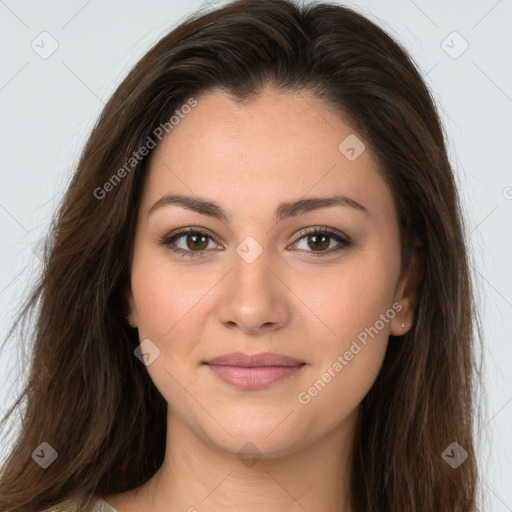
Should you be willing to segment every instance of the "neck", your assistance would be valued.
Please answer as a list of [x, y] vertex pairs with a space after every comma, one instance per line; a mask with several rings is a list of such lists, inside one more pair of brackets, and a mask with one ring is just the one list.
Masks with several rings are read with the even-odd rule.
[[259, 454], [252, 458], [226, 452], [191, 430], [176, 415], [168, 414], [166, 455], [163, 464], [154, 476], [141, 487], [124, 494], [123, 498], [117, 496], [107, 497], [106, 501], [120, 512], [135, 512], [148, 509], [157, 512], [172, 512], [176, 511], [199, 512], [207, 511], [266, 512], [270, 510], [285, 510], [291, 512], [350, 512], [350, 489], [351, 451], [357, 414], [357, 409], [340, 426], [312, 444], [295, 450], [291, 453], [279, 456]]

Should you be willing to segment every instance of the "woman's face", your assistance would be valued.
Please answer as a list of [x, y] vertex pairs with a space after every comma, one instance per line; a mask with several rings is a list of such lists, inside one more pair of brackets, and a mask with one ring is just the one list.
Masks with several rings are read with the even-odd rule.
[[[372, 386], [383, 362], [389, 334], [401, 335], [410, 327], [411, 317], [406, 281], [400, 278], [400, 248], [398, 222], [390, 190], [378, 171], [371, 150], [352, 129], [320, 102], [307, 94], [277, 93], [267, 89], [259, 99], [246, 106], [237, 105], [221, 92], [209, 92], [197, 97], [197, 105], [184, 115], [154, 151], [139, 208], [129, 298], [130, 324], [138, 329], [143, 352], [147, 354], [147, 371], [169, 405], [173, 419], [210, 444], [236, 454], [247, 442], [270, 458], [298, 450], [335, 431], [350, 431], [356, 418], [358, 405]], [[222, 358], [217, 365], [205, 363], [234, 352], [250, 356], [269, 352], [292, 359], [267, 358], [250, 360]], [[324, 206], [309, 200], [336, 197], [340, 200]], [[167, 195], [183, 196], [182, 202], [161, 200]], [[175, 234], [180, 228], [193, 228], [191, 233]]]

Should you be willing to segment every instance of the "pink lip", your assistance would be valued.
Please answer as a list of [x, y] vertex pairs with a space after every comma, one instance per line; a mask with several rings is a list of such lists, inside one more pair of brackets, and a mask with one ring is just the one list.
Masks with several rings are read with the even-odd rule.
[[271, 353], [263, 353], [251, 355], [237, 352], [220, 356], [210, 360], [205, 363], [219, 378], [242, 389], [259, 389], [292, 376], [296, 372], [306, 364], [295, 359], [289, 357]]

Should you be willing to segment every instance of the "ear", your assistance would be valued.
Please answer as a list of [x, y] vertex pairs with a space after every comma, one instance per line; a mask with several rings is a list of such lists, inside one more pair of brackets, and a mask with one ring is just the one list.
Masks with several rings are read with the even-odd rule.
[[130, 326], [134, 328], [138, 327], [137, 311], [136, 313], [135, 303], [132, 292], [130, 283], [125, 288], [124, 292], [124, 296], [126, 303], [126, 311], [127, 321]]
[[420, 276], [420, 243], [415, 243], [412, 249], [407, 268], [403, 273], [398, 283], [395, 295], [395, 303], [401, 304], [401, 309], [397, 309], [397, 313], [390, 323], [390, 333], [395, 336], [400, 336], [406, 333], [411, 329], [414, 319], [414, 312], [417, 304], [418, 288]]

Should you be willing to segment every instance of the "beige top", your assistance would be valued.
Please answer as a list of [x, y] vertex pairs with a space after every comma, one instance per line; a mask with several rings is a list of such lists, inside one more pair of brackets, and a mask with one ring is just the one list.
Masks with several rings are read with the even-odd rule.
[[[77, 499], [68, 499], [42, 511], [43, 512], [75, 512], [75, 507], [77, 503]], [[98, 499], [92, 511], [95, 512], [119, 512], [112, 507], [106, 502], [100, 499]]]

